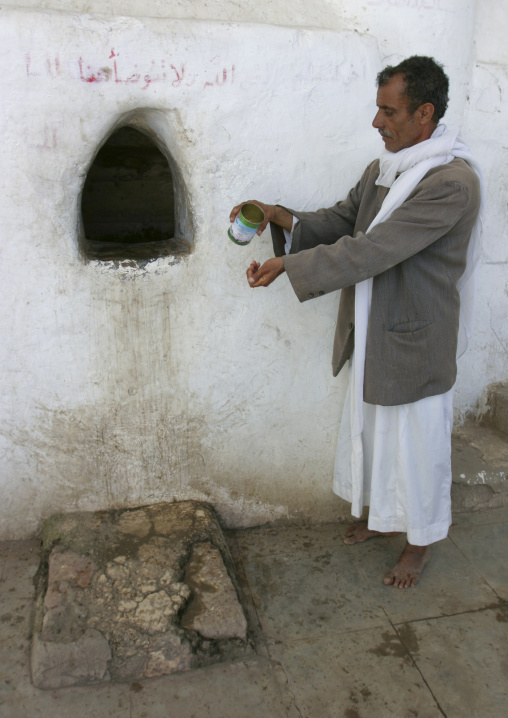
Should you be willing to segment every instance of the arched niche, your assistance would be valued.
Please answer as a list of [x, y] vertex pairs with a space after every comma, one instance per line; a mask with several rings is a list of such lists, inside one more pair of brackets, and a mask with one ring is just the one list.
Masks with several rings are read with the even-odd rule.
[[99, 147], [90, 165], [81, 193], [81, 217], [80, 248], [86, 260], [136, 260], [144, 262], [161, 257], [186, 255], [192, 250], [192, 232], [186, 192], [180, 171], [161, 135], [162, 113], [140, 111], [126, 116], [115, 126]]

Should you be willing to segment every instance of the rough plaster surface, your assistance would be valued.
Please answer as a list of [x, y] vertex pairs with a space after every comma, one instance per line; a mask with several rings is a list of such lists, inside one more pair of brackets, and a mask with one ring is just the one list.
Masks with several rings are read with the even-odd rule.
[[36, 610], [32, 647], [32, 678], [38, 688], [54, 688], [106, 681], [131, 681], [164, 675], [249, 653], [246, 620], [230, 575], [234, 576], [233, 564], [215, 515], [208, 506], [194, 502], [179, 502], [171, 504], [160, 504], [131, 511], [60, 515], [50, 518], [43, 527], [42, 540], [43, 556], [37, 579]]
[[[381, 146], [370, 125], [375, 101], [374, 77], [381, 65], [414, 53], [432, 54], [444, 62], [453, 86], [446, 121], [457, 124], [483, 164], [489, 190], [489, 207], [479, 285], [476, 335], [460, 365], [455, 397], [458, 419], [473, 409], [485, 385], [506, 378], [508, 338], [506, 187], [506, 46], [503, 30], [507, 11], [493, 0], [379, 0], [293, 3], [289, 15], [286, 3], [232, 2], [65, 2], [29, 1], [2, 5], [2, 161], [1, 186], [3, 315], [0, 320], [2, 380], [0, 447], [2, 484], [1, 537], [18, 538], [35, 533], [43, 518], [58, 510], [129, 506], [176, 498], [211, 500], [227, 524], [241, 526], [295, 517], [328, 520], [346, 516], [349, 508], [330, 493], [333, 456], [346, 378], [332, 379], [328, 364], [338, 297], [331, 296], [299, 306], [284, 277], [267, 292], [251, 292], [243, 274], [252, 259], [262, 260], [272, 253], [267, 233], [247, 248], [236, 247], [226, 239], [228, 210], [239, 200], [252, 197], [309, 209], [331, 204], [348, 190]], [[168, 258], [141, 266], [83, 261], [79, 253], [80, 191], [95, 154], [114, 127], [134, 121], [155, 135], [178, 170], [184, 218], [195, 246], [185, 260]]]
[[[285, 279], [269, 293], [254, 294], [245, 281], [245, 269], [253, 259], [271, 255], [268, 235], [243, 249], [227, 239], [229, 210], [236, 201], [250, 195], [307, 206], [333, 202], [338, 189], [328, 181], [334, 175], [345, 193], [375, 150], [377, 139], [363, 119], [373, 113], [372, 79], [380, 66], [375, 40], [354, 34], [189, 22], [4, 11], [1, 33], [13, 61], [5, 89], [10, 111], [1, 115], [5, 141], [3, 197], [5, 235], [17, 239], [3, 244], [3, 281], [17, 297], [14, 312], [2, 315], [5, 340], [1, 348], [5, 384], [1, 447], [5, 498], [2, 534], [12, 537], [35, 531], [41, 518], [59, 510], [138, 505], [161, 500], [188, 498], [210, 500], [228, 524], [249, 525], [300, 514], [321, 515], [325, 501], [335, 516], [341, 503], [331, 497], [329, 477], [345, 381], [331, 378], [330, 353], [338, 296], [301, 309]], [[193, 252], [183, 260], [160, 259], [139, 268], [131, 263], [84, 262], [79, 253], [80, 194], [89, 165], [111, 131], [127, 119], [146, 125], [178, 166], [193, 228]], [[295, 146], [313, 145], [312, 128], [319, 126], [327, 139], [325, 152], [295, 152]], [[348, 103], [349, 110], [339, 117], [328, 109]]]

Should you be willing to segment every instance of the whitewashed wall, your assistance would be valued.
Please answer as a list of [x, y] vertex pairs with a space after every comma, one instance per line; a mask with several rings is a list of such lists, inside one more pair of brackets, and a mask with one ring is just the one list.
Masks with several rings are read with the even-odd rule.
[[[228, 525], [249, 525], [282, 518], [330, 519], [347, 515], [347, 506], [331, 494], [331, 471], [346, 379], [331, 377], [330, 354], [338, 296], [299, 305], [284, 275], [270, 290], [250, 290], [243, 275], [251, 259], [265, 260], [272, 253], [268, 232], [246, 249], [232, 244], [226, 236], [230, 206], [249, 197], [309, 209], [333, 203], [346, 192], [380, 148], [380, 140], [370, 125], [375, 105], [375, 75], [382, 65], [414, 53], [431, 54], [444, 62], [452, 80], [452, 100], [447, 121], [464, 124], [466, 138], [483, 155], [492, 196], [480, 292], [479, 331], [467, 358], [461, 362], [457, 393], [459, 414], [472, 408], [486, 383], [506, 377], [506, 296], [501, 261], [506, 262], [505, 176], [502, 169], [501, 104], [507, 68], [500, 21], [493, 28], [475, 20], [475, 3], [446, 0], [367, 0], [363, 2], [293, 2], [250, 2], [53, 2], [12, 3], [1, 11], [2, 170], [0, 184], [2, 312], [0, 316], [2, 380], [0, 538], [24, 537], [36, 531], [42, 518], [56, 511], [134, 505], [178, 498], [201, 498], [212, 502]], [[194, 229], [194, 252], [183, 261], [158, 260], [141, 269], [127, 264], [83, 262], [78, 252], [79, 198], [86, 173], [101, 142], [132, 111], [147, 123], [172, 152], [187, 188]], [[500, 89], [487, 78], [495, 66]], [[499, 32], [498, 51], [487, 38]], [[449, 43], [449, 26], [455, 26], [454, 43]]]
[[508, 381], [508, 111], [508, 49], [504, 30], [508, 25], [508, 3], [495, 0], [483, 0], [478, 3], [475, 36], [475, 53], [464, 117], [464, 129], [473, 150], [482, 163], [488, 190], [487, 213], [484, 235], [483, 254], [479, 277], [476, 329], [470, 351], [462, 358], [457, 386], [457, 405], [465, 411], [475, 405], [485, 386], [494, 381]]

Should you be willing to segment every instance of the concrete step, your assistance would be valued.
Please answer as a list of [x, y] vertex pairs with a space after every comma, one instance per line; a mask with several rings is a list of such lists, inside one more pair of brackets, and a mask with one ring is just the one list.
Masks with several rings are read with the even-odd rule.
[[508, 438], [508, 383], [495, 383], [487, 387], [485, 399], [479, 413], [480, 422], [485, 425], [490, 426], [505, 434]]
[[452, 437], [452, 509], [454, 514], [508, 506], [508, 436], [494, 426], [480, 423], [470, 418], [460, 427], [455, 428]]

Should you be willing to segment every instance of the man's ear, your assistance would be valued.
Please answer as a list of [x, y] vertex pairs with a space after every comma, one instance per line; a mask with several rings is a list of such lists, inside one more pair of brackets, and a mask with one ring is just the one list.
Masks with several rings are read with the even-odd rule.
[[428, 102], [423, 104], [419, 106], [416, 112], [417, 116], [419, 120], [420, 124], [425, 125], [429, 123], [429, 122], [433, 122], [433, 118], [435, 109], [432, 103]]

